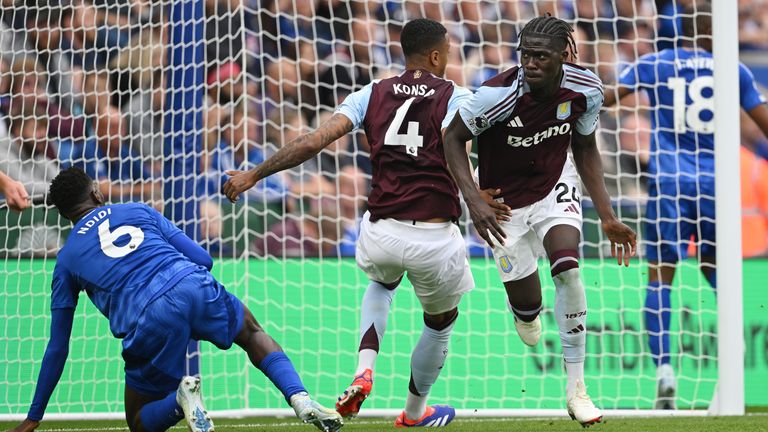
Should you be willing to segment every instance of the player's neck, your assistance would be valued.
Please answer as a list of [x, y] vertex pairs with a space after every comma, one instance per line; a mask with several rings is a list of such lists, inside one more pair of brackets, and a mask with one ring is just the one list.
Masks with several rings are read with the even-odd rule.
[[437, 77], [437, 73], [431, 65], [425, 64], [421, 62], [406, 62], [405, 68], [407, 71], [414, 70], [423, 70], [429, 72]]
[[554, 78], [551, 82], [538, 87], [531, 87], [530, 90], [531, 97], [536, 100], [545, 100], [550, 99], [556, 95], [560, 87], [563, 75], [562, 66], [555, 79]]
[[85, 216], [93, 210], [99, 206], [92, 203], [86, 203], [88, 204], [83, 204], [77, 207], [72, 211], [70, 219], [73, 224], [76, 223]]

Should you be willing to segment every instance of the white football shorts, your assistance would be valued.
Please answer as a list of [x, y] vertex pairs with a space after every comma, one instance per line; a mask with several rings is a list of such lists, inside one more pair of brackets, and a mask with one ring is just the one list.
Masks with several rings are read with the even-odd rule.
[[525, 207], [513, 210], [509, 221], [499, 223], [507, 236], [503, 245], [494, 244], [493, 253], [497, 269], [503, 282], [519, 280], [537, 271], [537, 258], [545, 256], [543, 241], [548, 231], [556, 225], [570, 225], [582, 231], [582, 217], [580, 180], [575, 167], [569, 157], [566, 161], [560, 178], [549, 195], [539, 201]]
[[424, 312], [433, 315], [446, 312], [458, 306], [462, 295], [474, 288], [474, 282], [468, 262], [465, 242], [458, 226], [451, 222], [435, 223], [404, 221], [392, 219], [381, 219], [375, 222], [370, 222], [370, 213], [366, 212], [362, 219], [360, 232], [356, 247], [356, 260], [360, 268], [368, 275], [369, 279], [386, 284], [395, 283], [405, 274], [414, 287], [414, 291], [422, 305]]

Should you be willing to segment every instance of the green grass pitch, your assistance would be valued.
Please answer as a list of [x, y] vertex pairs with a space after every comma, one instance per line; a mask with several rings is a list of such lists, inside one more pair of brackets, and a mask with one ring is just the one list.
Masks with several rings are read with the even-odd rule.
[[[696, 432], [732, 431], [745, 432], [768, 432], [768, 412], [755, 412], [740, 417], [650, 418], [607, 418], [603, 423], [589, 427], [588, 432], [606, 431], [625, 432], [671, 431]], [[458, 418], [444, 429], [452, 431], [484, 432], [505, 431], [548, 432], [578, 432], [583, 429], [575, 422], [565, 419], [486, 418], [466, 419]], [[250, 418], [236, 420], [224, 419], [216, 420], [216, 430], [220, 432], [226, 431], [241, 432], [261, 431], [290, 432], [311, 432], [317, 429], [289, 418]], [[38, 432], [118, 432], [129, 431], [122, 421], [49, 421], [41, 424]], [[360, 431], [384, 431], [393, 430], [393, 419], [369, 418], [362, 418], [346, 422], [343, 432]], [[14, 425], [10, 423], [0, 423], [0, 429], [5, 430]], [[171, 429], [173, 431], [185, 431], [181, 424]]]

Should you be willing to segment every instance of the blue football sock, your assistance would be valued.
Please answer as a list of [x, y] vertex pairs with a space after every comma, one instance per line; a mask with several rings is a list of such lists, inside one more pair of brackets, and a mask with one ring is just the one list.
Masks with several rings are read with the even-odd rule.
[[302, 383], [300, 378], [289, 358], [281, 351], [277, 351], [269, 354], [262, 360], [258, 367], [282, 393], [290, 405], [290, 397], [295, 394], [301, 392], [307, 392]]
[[654, 361], [657, 366], [670, 363], [670, 347], [669, 336], [671, 313], [671, 288], [667, 285], [663, 285], [659, 281], [648, 283], [644, 312], [646, 328], [649, 335], [649, 345]]
[[184, 418], [184, 414], [182, 409], [176, 401], [176, 390], [164, 398], [147, 404], [142, 407], [140, 411], [140, 417], [144, 430], [148, 432], [162, 432], [167, 430]]

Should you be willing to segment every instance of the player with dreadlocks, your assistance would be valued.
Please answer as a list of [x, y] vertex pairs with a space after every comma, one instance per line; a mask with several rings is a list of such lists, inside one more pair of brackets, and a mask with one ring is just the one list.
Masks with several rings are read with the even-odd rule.
[[[517, 331], [525, 345], [536, 346], [541, 334], [540, 312], [542, 308], [541, 286], [537, 270], [537, 258], [543, 249], [550, 261], [551, 274], [556, 288], [555, 309], [568, 379], [566, 389], [568, 414], [584, 426], [601, 421], [602, 415], [587, 395], [584, 380], [587, 305], [584, 287], [580, 279], [578, 250], [581, 234], [580, 177], [587, 189], [602, 223], [602, 229], [611, 242], [611, 249], [619, 264], [628, 265], [636, 245], [636, 233], [616, 218], [604, 184], [602, 165], [595, 138], [598, 116], [603, 100], [602, 82], [594, 73], [568, 61], [575, 60], [576, 51], [571, 25], [559, 19], [548, 15], [532, 19], [521, 31], [519, 48], [521, 65], [507, 70], [485, 82], [467, 103], [462, 106], [445, 132], [444, 149], [449, 168], [463, 195], [478, 233], [492, 248], [497, 268], [506, 289], [509, 308], [514, 316]], [[497, 221], [495, 212], [481, 197], [467, 163], [465, 142], [477, 136], [479, 187], [501, 190], [495, 198], [512, 209], [507, 221]]]

